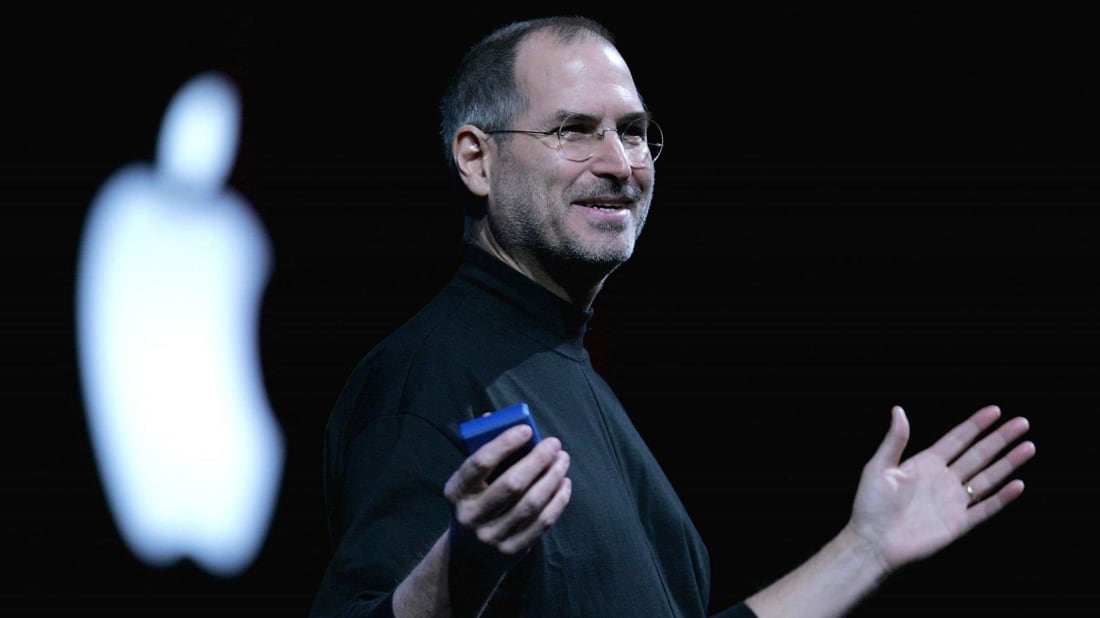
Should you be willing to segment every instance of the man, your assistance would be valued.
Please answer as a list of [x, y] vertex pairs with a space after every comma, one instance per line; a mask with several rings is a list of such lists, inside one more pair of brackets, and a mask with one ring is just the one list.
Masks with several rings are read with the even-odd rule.
[[[582, 343], [594, 300], [610, 273], [630, 258], [650, 208], [660, 139], [626, 64], [602, 25], [569, 16], [510, 24], [470, 49], [443, 98], [442, 136], [458, 178], [473, 198], [466, 206], [464, 261], [446, 287], [409, 321], [379, 344], [356, 366], [334, 408], [326, 435], [326, 491], [335, 550], [313, 607], [314, 615], [483, 616], [707, 616], [710, 578], [708, 552], [672, 487], [612, 391], [593, 368]], [[1027, 420], [1017, 417], [991, 430], [1001, 412], [990, 406], [974, 413], [930, 448], [899, 464], [908, 436], [908, 421], [896, 407], [887, 436], [863, 472], [849, 523], [803, 565], [745, 601], [710, 616], [836, 616], [851, 609], [894, 570], [939, 550], [1022, 495], [1023, 483], [1009, 477], [1034, 454], [1034, 445], [1024, 441], [997, 457], [1028, 430]], [[459, 423], [519, 402], [527, 402], [543, 440], [507, 470], [496, 467], [532, 436], [527, 426], [512, 428], [467, 457], [458, 430]]]

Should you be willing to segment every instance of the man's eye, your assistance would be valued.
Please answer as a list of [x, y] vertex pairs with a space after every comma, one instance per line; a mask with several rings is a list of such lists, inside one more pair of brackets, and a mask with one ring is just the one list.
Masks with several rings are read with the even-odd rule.
[[592, 135], [592, 130], [582, 125], [570, 125], [561, 127], [560, 132], [562, 139], [573, 140], [583, 140]]
[[625, 127], [621, 130], [621, 134], [624, 140], [637, 141], [644, 141], [647, 133], [647, 128], [644, 123], [635, 122]]

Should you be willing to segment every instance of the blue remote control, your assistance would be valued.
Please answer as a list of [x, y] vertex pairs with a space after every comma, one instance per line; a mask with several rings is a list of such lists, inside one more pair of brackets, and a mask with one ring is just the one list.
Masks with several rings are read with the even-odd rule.
[[530, 451], [541, 439], [526, 403], [521, 402], [464, 422], [459, 427], [460, 434], [464, 442], [469, 455], [507, 429], [518, 424], [525, 423], [531, 427], [532, 433], [531, 439], [520, 449], [500, 464], [490, 480], [510, 466]]

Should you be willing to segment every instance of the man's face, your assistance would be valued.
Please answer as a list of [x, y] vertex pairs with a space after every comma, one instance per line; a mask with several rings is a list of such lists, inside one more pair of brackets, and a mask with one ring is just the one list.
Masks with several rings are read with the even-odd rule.
[[[513, 134], [496, 147], [498, 157], [490, 178], [489, 215], [494, 238], [513, 258], [537, 270], [550, 270], [566, 262], [616, 266], [627, 260], [643, 227], [651, 201], [654, 176], [652, 163], [640, 168], [631, 167], [617, 132], [612, 130], [596, 143], [594, 156], [582, 162], [568, 160], [558, 152], [558, 138]], [[585, 37], [567, 44], [536, 34], [522, 45], [517, 56], [516, 71], [518, 84], [528, 97], [528, 108], [506, 128], [541, 131], [557, 130], [568, 113], [589, 116], [594, 129], [619, 128], [644, 111], [627, 65], [615, 49], [598, 38]]]

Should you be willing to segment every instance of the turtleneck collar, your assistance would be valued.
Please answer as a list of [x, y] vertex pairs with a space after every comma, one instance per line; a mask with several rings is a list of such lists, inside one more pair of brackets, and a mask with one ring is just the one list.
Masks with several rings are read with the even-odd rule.
[[542, 344], [574, 358], [582, 359], [588, 356], [583, 344], [589, 321], [595, 312], [592, 308], [582, 310], [560, 298], [476, 245], [465, 244], [462, 262], [455, 276], [455, 281], [471, 285], [487, 293], [489, 300], [484, 309], [502, 319], [522, 325], [521, 330]]

